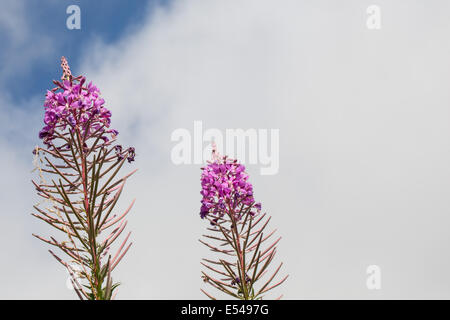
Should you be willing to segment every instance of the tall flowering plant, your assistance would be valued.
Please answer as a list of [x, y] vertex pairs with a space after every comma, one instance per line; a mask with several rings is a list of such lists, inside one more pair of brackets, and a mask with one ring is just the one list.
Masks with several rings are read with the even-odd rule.
[[[118, 131], [110, 128], [111, 120], [111, 113], [105, 106], [105, 101], [101, 98], [99, 89], [91, 83], [87, 84], [84, 76], [73, 77], [64, 56], [62, 60], [63, 76], [61, 81], [54, 81], [56, 87], [46, 92], [44, 126], [38, 137], [43, 140], [44, 147], [36, 147], [34, 151], [36, 168], [39, 172], [39, 181], [32, 181], [42, 202], [33, 207], [36, 211], [33, 215], [66, 235], [61, 241], [52, 236], [46, 238], [32, 234], [37, 238], [61, 250], [68, 259], [61, 258], [50, 249], [50, 253], [68, 270], [72, 286], [80, 299], [107, 300], [114, 298], [116, 287], [120, 284], [113, 282], [111, 274], [131, 246], [128, 233], [122, 241], [116, 243], [127, 225], [126, 217], [134, 202], [122, 213], [113, 212], [127, 180], [136, 170], [120, 178], [115, 178], [125, 162], [134, 162], [135, 152], [133, 146], [126, 149], [115, 143]], [[117, 245], [117, 249], [112, 254], [112, 248]]]
[[[200, 213], [200, 217], [209, 221], [208, 232], [199, 241], [219, 256], [215, 259], [203, 259], [201, 263], [206, 269], [202, 273], [203, 281], [220, 291], [238, 299], [247, 300], [262, 299], [268, 291], [282, 284], [287, 279], [287, 275], [274, 283], [275, 278], [281, 269], [282, 263], [268, 276], [269, 267], [276, 254], [276, 247], [281, 237], [269, 243], [276, 230], [271, 231], [266, 233], [266, 228], [270, 220], [266, 213], [261, 213], [261, 203], [255, 201], [253, 194], [253, 187], [243, 165], [225, 156], [220, 156], [213, 145], [213, 159], [202, 169], [201, 182], [202, 188], [201, 192], [202, 196]], [[217, 299], [202, 289], [200, 290], [211, 299]]]

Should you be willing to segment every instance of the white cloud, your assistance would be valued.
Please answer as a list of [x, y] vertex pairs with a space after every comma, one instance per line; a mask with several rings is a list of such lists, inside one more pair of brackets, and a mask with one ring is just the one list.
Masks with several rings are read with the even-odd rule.
[[29, 71], [30, 66], [37, 61], [44, 57], [49, 55], [55, 48], [52, 39], [46, 35], [38, 32], [33, 32], [33, 26], [28, 19], [32, 13], [27, 1], [21, 0], [4, 0], [0, 12], [0, 38], [2, 41], [2, 50], [0, 54], [2, 58], [2, 67], [0, 71], [0, 81], [8, 81], [9, 77]]
[[[381, 34], [370, 33], [365, 26], [365, 7], [356, 1], [344, 5], [328, 1], [312, 4], [296, 1], [191, 1], [174, 1], [170, 9], [156, 11], [141, 30], [114, 45], [97, 47], [97, 58], [86, 55], [84, 70], [101, 88], [114, 113], [114, 123], [123, 132], [122, 139], [137, 146], [140, 172], [127, 190], [139, 198], [130, 226], [134, 226], [137, 244], [122, 274], [130, 283], [122, 288], [122, 294], [131, 297], [196, 298], [201, 296], [195, 288], [200, 285], [198, 260], [207, 251], [194, 241], [200, 235], [202, 223], [197, 217], [199, 194], [199, 170], [196, 166], [175, 167], [170, 162], [170, 133], [177, 128], [192, 128], [193, 120], [202, 120], [207, 128], [280, 128], [281, 146], [280, 174], [273, 177], [259, 177], [255, 168], [250, 168], [257, 195], [274, 217], [273, 224], [284, 238], [280, 245], [280, 257], [292, 277], [281, 291], [289, 298], [338, 298], [441, 297], [450, 294], [436, 283], [444, 278], [449, 280], [444, 267], [450, 259], [439, 254], [448, 238], [441, 226], [449, 207], [444, 195], [450, 189], [449, 153], [445, 147], [448, 143], [447, 109], [442, 102], [447, 100], [442, 64], [448, 65], [446, 54], [448, 46], [436, 58], [439, 62], [423, 65], [418, 61], [437, 52], [430, 49], [439, 42], [439, 30], [430, 38], [427, 26], [407, 24], [419, 13], [424, 21], [433, 21], [432, 10], [424, 13], [419, 3], [408, 3], [409, 16], [402, 16], [401, 4], [382, 5], [382, 10], [396, 15], [396, 21], [386, 20]], [[379, 263], [389, 283], [377, 294], [365, 288], [366, 266]], [[426, 76], [434, 77], [434, 92], [431, 98]], [[421, 39], [429, 41], [430, 51], [417, 44]], [[442, 248], [428, 252], [437, 241]], [[149, 275], [144, 282], [140, 278], [146, 271]], [[420, 266], [426, 255], [428, 265]], [[417, 239], [417, 232], [428, 235]], [[424, 279], [411, 284], [409, 279]]]

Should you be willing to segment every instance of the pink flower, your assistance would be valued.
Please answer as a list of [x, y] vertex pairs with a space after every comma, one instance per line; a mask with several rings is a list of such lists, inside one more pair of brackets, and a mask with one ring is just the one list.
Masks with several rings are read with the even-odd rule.
[[[45, 109], [44, 121], [45, 125], [39, 134], [39, 137], [44, 140], [44, 143], [49, 144], [55, 137], [55, 130], [60, 127], [64, 129], [68, 126], [72, 130], [79, 128], [82, 135], [86, 134], [88, 137], [103, 126], [107, 133], [115, 137], [119, 131], [112, 129], [106, 130], [110, 126], [111, 120], [111, 112], [104, 106], [105, 100], [100, 97], [100, 92], [98, 88], [90, 82], [87, 86], [83, 86], [86, 80], [84, 76], [75, 78], [71, 76], [62, 82], [58, 81], [53, 82], [58, 86], [47, 92], [44, 105]], [[106, 137], [105, 141], [109, 140]]]
[[258, 203], [254, 205], [255, 201], [253, 195], [253, 188], [252, 183], [248, 182], [249, 176], [245, 171], [245, 166], [237, 162], [237, 160], [229, 159], [226, 157], [213, 157], [215, 160], [202, 169], [201, 181], [202, 189], [200, 193], [202, 196], [200, 214], [201, 218], [205, 218], [208, 214], [216, 215], [221, 217], [225, 214], [233, 214], [239, 219], [239, 212], [241, 212], [241, 206], [254, 207], [260, 212], [262, 204]]

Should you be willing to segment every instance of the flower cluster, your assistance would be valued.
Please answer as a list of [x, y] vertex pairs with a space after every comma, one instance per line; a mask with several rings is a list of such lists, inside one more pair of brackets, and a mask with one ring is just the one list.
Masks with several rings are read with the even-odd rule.
[[[120, 161], [124, 159], [124, 154], [123, 149], [121, 145], [116, 145], [114, 148], [115, 154], [118, 160]], [[135, 148], [133, 147], [129, 147], [126, 151], [128, 156], [127, 157], [127, 161], [130, 163], [134, 161], [135, 159]]]
[[254, 206], [259, 212], [261, 209], [261, 203], [255, 203], [253, 195], [253, 188], [252, 184], [248, 182], [249, 175], [245, 171], [245, 166], [239, 163], [235, 160], [229, 159], [225, 157], [215, 159], [215, 160], [202, 169], [201, 182], [202, 188], [201, 193], [203, 197], [201, 201], [202, 205], [200, 211], [200, 215], [203, 220], [208, 214], [213, 214], [221, 217], [226, 213], [235, 215], [239, 219], [238, 215], [241, 210], [240, 206]]
[[[240, 277], [236, 277], [231, 281], [231, 285], [233, 286], [237, 286], [236, 285], [240, 284], [241, 280], [240, 282]], [[245, 275], [245, 281], [247, 284], [251, 282], [251, 278], [246, 274]]]
[[[44, 121], [45, 125], [39, 133], [39, 138], [44, 140], [47, 145], [55, 138], [55, 130], [59, 129], [64, 130], [68, 127], [73, 131], [78, 128], [81, 134], [87, 136], [104, 128], [104, 132], [109, 134], [114, 138], [119, 132], [113, 129], [108, 129], [111, 122], [111, 112], [104, 106], [105, 102], [103, 98], [101, 98], [99, 89], [91, 82], [85, 86], [86, 77], [82, 77], [74, 78], [71, 76], [61, 81], [54, 81], [57, 87], [47, 92], [44, 105], [45, 109], [45, 114]], [[103, 140], [108, 141], [107, 136], [102, 136]]]

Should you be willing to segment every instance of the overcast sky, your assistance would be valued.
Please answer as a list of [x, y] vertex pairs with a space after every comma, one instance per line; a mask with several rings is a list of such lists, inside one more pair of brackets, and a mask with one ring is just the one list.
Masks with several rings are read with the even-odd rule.
[[[197, 241], [207, 224], [199, 218], [200, 196], [200, 164], [175, 165], [171, 160], [172, 132], [183, 127], [194, 136], [194, 121], [201, 121], [205, 130], [215, 128], [225, 133], [227, 129], [279, 129], [279, 171], [272, 175], [261, 175], [261, 164], [247, 165], [256, 198], [273, 218], [271, 224], [283, 238], [279, 245], [277, 261], [283, 261], [289, 279], [276, 293], [283, 293], [286, 299], [335, 298], [343, 299], [450, 298], [450, 94], [450, 2], [445, 0], [313, 1], [226, 0], [118, 1], [3, 0], [0, 15], [0, 166], [2, 173], [0, 195], [2, 205], [0, 243], [0, 298], [75, 299], [75, 293], [66, 288], [67, 273], [31, 233], [58, 235], [53, 229], [29, 215], [37, 198], [31, 184], [32, 148], [40, 142], [36, 134], [42, 126], [44, 91], [52, 86], [52, 80], [60, 77], [59, 57], [67, 56], [73, 73], [85, 75], [99, 87], [112, 113], [113, 127], [120, 131], [120, 143], [136, 146], [138, 172], [129, 182], [120, 204], [125, 207], [132, 198], [138, 199], [127, 224], [135, 244], [114, 274], [122, 283], [117, 299], [201, 299], [200, 259], [210, 253]], [[66, 7], [77, 3], [81, 9], [81, 30], [66, 29]], [[368, 290], [366, 268], [372, 264], [381, 268], [381, 290]], [[367, 29], [367, 8], [375, 3], [381, 10], [381, 29]]]

